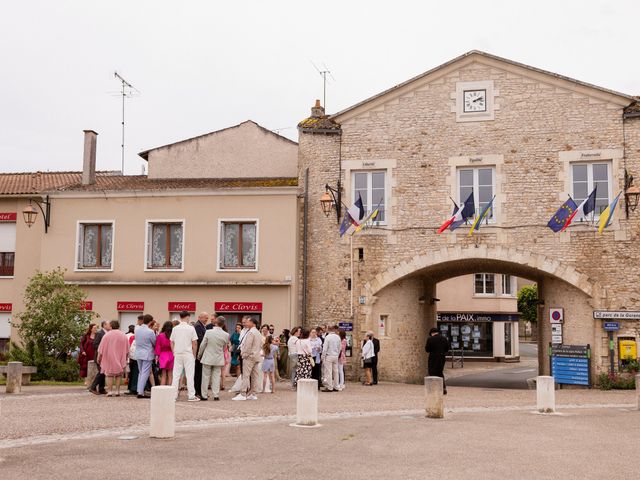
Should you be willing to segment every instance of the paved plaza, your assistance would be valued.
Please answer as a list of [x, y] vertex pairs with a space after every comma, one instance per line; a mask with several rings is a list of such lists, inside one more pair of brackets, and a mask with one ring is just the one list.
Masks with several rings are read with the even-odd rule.
[[179, 475], [184, 478], [324, 478], [328, 467], [334, 474], [356, 479], [389, 478], [520, 478], [601, 478], [605, 475], [626, 478], [640, 443], [640, 412], [635, 410], [635, 392], [567, 389], [557, 391], [558, 415], [535, 414], [535, 391], [451, 387], [445, 401], [445, 420], [424, 419], [424, 386], [384, 382], [373, 388], [350, 383], [341, 393], [319, 393], [320, 429], [293, 428], [288, 425], [295, 420], [295, 394], [282, 383], [276, 394], [262, 394], [256, 402], [232, 402], [227, 391], [220, 402], [187, 403], [184, 396], [176, 404], [176, 438], [169, 440], [148, 439], [149, 401], [126, 397], [115, 398], [95, 397], [79, 387], [24, 387], [22, 395], [0, 395], [0, 470], [3, 478], [76, 478], [97, 470], [112, 478], [123, 478]]

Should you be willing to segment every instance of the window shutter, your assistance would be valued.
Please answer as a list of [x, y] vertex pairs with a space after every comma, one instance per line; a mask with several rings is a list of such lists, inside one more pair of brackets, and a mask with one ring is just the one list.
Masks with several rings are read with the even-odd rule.
[[145, 250], [146, 254], [145, 263], [147, 269], [151, 268], [152, 264], [152, 253], [151, 249], [152, 239], [152, 232], [153, 224], [149, 222], [147, 225], [147, 230]]
[[84, 249], [83, 243], [84, 235], [84, 224], [79, 224], [78, 229], [77, 250], [76, 261], [77, 269], [83, 268], [83, 260], [82, 253]]

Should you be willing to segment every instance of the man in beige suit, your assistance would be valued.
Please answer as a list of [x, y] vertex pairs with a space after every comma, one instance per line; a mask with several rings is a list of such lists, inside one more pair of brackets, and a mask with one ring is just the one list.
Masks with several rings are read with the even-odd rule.
[[208, 387], [213, 374], [212, 384], [213, 400], [219, 401], [220, 383], [221, 373], [225, 364], [224, 353], [224, 348], [229, 342], [229, 334], [221, 328], [225, 325], [225, 321], [223, 317], [218, 317], [214, 328], [206, 331], [198, 352], [198, 358], [202, 365], [201, 396], [201, 400], [207, 401]]
[[[250, 328], [243, 340], [241, 346], [242, 366], [243, 383], [239, 394], [231, 400], [237, 401], [244, 400], [257, 400], [255, 393], [255, 389], [258, 385], [260, 356], [263, 343], [262, 336], [256, 327], [256, 319], [249, 317], [246, 325]], [[245, 396], [242, 392], [246, 392]]]

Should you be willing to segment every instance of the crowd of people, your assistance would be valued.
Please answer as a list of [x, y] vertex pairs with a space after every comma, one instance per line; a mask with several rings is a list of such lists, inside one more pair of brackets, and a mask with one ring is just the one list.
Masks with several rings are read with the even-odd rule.
[[[118, 321], [103, 321], [99, 329], [96, 324], [90, 324], [80, 341], [78, 359], [81, 377], [88, 378], [88, 361], [94, 360], [99, 371], [87, 389], [95, 395], [120, 396], [124, 377], [127, 385], [124, 395], [133, 395], [140, 399], [149, 398], [151, 387], [158, 385], [171, 385], [176, 389], [176, 400], [181, 390], [187, 390], [187, 400], [193, 402], [209, 400], [209, 390], [214, 401], [220, 400], [220, 391], [225, 390], [224, 379], [231, 374], [237, 378], [231, 389], [234, 401], [257, 400], [257, 393], [274, 393], [278, 382], [287, 380], [294, 391], [300, 379], [317, 379], [319, 389], [328, 392], [339, 392], [345, 388], [345, 369], [348, 347], [346, 333], [333, 325], [322, 325], [309, 330], [298, 326], [290, 330], [284, 329], [280, 336], [275, 335], [273, 325], [262, 325], [259, 331], [257, 320], [249, 315], [244, 316], [231, 334], [227, 331], [225, 318], [201, 312], [193, 322], [189, 312], [180, 312], [180, 320], [168, 321], [161, 325], [148, 314], [140, 315], [135, 326], [129, 326], [128, 333], [122, 332]], [[381, 343], [368, 331], [362, 345], [361, 356], [365, 373], [364, 385], [374, 385], [378, 383], [377, 363]]]

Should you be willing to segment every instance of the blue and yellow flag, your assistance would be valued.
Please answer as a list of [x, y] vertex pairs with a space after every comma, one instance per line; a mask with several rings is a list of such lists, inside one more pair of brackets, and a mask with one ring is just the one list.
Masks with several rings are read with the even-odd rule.
[[614, 212], [618, 202], [620, 196], [622, 192], [620, 192], [611, 203], [605, 209], [600, 215], [598, 232], [601, 234], [604, 229], [610, 225], [613, 218]]
[[495, 194], [494, 196], [491, 200], [482, 210], [479, 215], [475, 220], [469, 232], [468, 236], [472, 235], [473, 231], [479, 229], [482, 221], [485, 218], [489, 211], [492, 207], [493, 200], [495, 199]]

